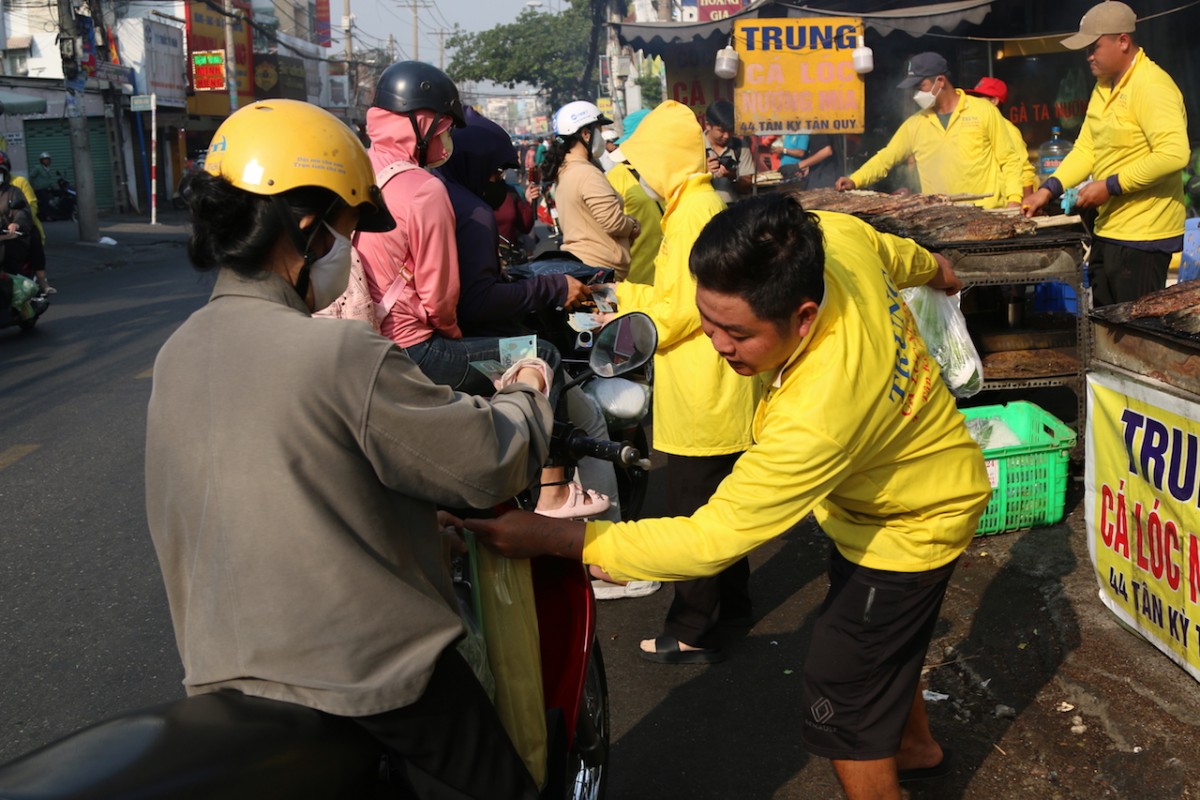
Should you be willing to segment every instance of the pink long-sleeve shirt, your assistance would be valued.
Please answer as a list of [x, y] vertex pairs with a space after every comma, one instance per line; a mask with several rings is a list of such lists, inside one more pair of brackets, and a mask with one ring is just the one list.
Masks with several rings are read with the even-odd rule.
[[[383, 233], [359, 233], [354, 244], [361, 259], [372, 298], [378, 305], [405, 267], [413, 276], [381, 323], [381, 332], [402, 347], [417, 345], [437, 334], [450, 338], [461, 338], [456, 313], [460, 289], [454, 213], [444, 184], [425, 169], [408, 169], [392, 177], [382, 188], [384, 199], [397, 224], [394, 230]], [[367, 114], [367, 132], [372, 144], [368, 152], [377, 174], [397, 160], [417, 164], [416, 136], [409, 118], [380, 108], [370, 108]], [[418, 122], [426, 127], [432, 118], [431, 112], [419, 111]], [[430, 150], [440, 146], [435, 137]], [[449, 119], [441, 124], [449, 127]]]

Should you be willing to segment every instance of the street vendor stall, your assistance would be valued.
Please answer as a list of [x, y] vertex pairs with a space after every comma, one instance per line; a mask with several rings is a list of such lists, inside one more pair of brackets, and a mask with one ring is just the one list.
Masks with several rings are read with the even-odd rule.
[[1200, 281], [1189, 281], [1132, 301], [1093, 311], [1094, 349], [1087, 379], [1088, 414], [1085, 495], [1089, 550], [1100, 587], [1100, 598], [1119, 618], [1200, 681], [1200, 375]]
[[[1083, 287], [1084, 230], [1076, 217], [1048, 217], [1029, 220], [1003, 209], [984, 210], [968, 204], [972, 198], [922, 194], [894, 195], [868, 191], [813, 190], [792, 192], [806, 209], [836, 211], [857, 215], [879, 230], [905, 236], [948, 257], [964, 286], [964, 312], [983, 361], [984, 391], [1054, 387], [1066, 387], [1075, 392], [1077, 403], [1076, 431], [1082, 431], [1086, 416], [1085, 371], [1089, 356], [1089, 329], [1086, 317], [1073, 313], [1025, 313], [1036, 307], [1026, 287], [1052, 283], [1069, 285], [1078, 299], [1086, 296]], [[993, 287], [989, 297], [976, 303], [973, 290]], [[1082, 457], [1082, 440], [1076, 447], [1076, 457]]]

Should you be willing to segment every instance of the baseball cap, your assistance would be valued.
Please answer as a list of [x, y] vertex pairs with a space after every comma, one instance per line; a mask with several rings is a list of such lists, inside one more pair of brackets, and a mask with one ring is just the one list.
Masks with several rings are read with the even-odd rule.
[[989, 97], [998, 99], [1001, 104], [1007, 102], [1008, 91], [1006, 83], [999, 79], [991, 77], [985, 77], [980, 79], [976, 86], [972, 89], [965, 90], [967, 94], [984, 97]]
[[906, 68], [906, 78], [899, 83], [897, 87], [903, 89], [912, 88], [920, 84], [922, 80], [940, 75], [950, 74], [948, 64], [943, 56], [934, 52], [923, 52], [912, 57], [909, 61]]
[[1134, 33], [1136, 25], [1136, 16], [1133, 10], [1125, 3], [1107, 0], [1088, 10], [1081, 20], [1079, 32], [1062, 40], [1062, 44], [1069, 49], [1078, 50], [1086, 48], [1098, 40], [1103, 35]]

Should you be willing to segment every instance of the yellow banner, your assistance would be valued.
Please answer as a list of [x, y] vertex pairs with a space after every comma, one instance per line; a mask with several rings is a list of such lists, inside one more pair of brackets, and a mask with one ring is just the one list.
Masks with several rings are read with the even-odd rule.
[[1155, 389], [1143, 383], [1108, 373], [1093, 373], [1088, 376], [1086, 501], [1089, 547], [1105, 604], [1120, 618], [1200, 681], [1200, 432], [1196, 404]]
[[852, 52], [863, 29], [861, 19], [846, 17], [819, 17], [787, 19], [738, 19], [734, 26], [734, 45], [742, 63], [733, 89], [737, 129], [740, 135], [763, 135], [802, 132], [859, 133], [864, 132], [864, 103], [863, 80], [853, 69]]

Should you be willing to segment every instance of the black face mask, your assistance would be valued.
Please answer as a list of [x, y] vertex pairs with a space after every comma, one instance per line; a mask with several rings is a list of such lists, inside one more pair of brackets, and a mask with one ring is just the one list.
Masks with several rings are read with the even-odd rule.
[[502, 181], [489, 181], [484, 188], [482, 194], [482, 199], [494, 210], [499, 209], [503, 203], [508, 192], [506, 183]]

